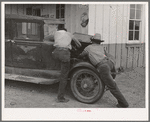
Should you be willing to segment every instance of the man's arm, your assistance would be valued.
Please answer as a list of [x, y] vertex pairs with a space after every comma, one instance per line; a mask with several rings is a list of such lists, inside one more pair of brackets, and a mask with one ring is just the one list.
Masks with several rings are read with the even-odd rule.
[[88, 52], [85, 50], [77, 57], [80, 59], [81, 59], [87, 56]]
[[49, 41], [53, 40], [54, 42], [54, 36], [56, 31], [52, 31], [50, 34], [44, 37], [44, 40], [48, 40]]
[[54, 40], [54, 35], [49, 35], [47, 36], [46, 37], [45, 35], [44, 40], [49, 40], [47, 41]]
[[81, 46], [81, 43], [77, 40], [79, 39], [77, 39], [73, 36], [72, 35], [72, 40], [73, 40], [77, 47], [78, 48], [82, 47]]

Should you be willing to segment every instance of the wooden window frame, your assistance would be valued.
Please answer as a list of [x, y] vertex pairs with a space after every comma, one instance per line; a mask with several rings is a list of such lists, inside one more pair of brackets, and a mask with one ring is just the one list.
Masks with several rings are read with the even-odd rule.
[[[26, 8], [26, 11], [27, 11], [27, 9], [31, 9], [31, 14], [27, 14], [27, 12], [26, 12], [26, 15], [31, 15], [31, 16], [39, 16], [40, 17], [41, 16], [41, 9], [39, 8], [28, 7], [28, 8]], [[40, 12], [38, 13], [39, 10], [40, 10]], [[38, 15], [39, 13], [40, 15]], [[37, 14], [37, 15], [36, 15]]]
[[[128, 32], [127, 36], [128, 42], [126, 43], [140, 43], [141, 41], [141, 35], [142, 29], [142, 25], [143, 19], [142, 21], [143, 11], [143, 4], [132, 4], [135, 5], [135, 8], [132, 8], [130, 7], [131, 3], [129, 6], [129, 14], [128, 19], [129, 17], [128, 24]], [[136, 31], [135, 28], [135, 22], [138, 21], [140, 22], [139, 28], [138, 32], [139, 30], [139, 40], [134, 40], [135, 32]], [[129, 35], [130, 27], [129, 29], [130, 21], [130, 20], [134, 21], [133, 30], [132, 29], [133, 33], [133, 40], [129, 40]], [[135, 19], [130, 19], [130, 15], [131, 9], [135, 10]], [[136, 10], [141, 10], [141, 19], [136, 19]], [[141, 9], [137, 9], [136, 6], [138, 5], [142, 5]]]
[[[65, 18], [65, 4], [56, 4], [56, 19], [63, 19], [64, 21]], [[62, 15], [62, 10], [64, 10], [64, 14], [63, 12], [64, 16], [64, 17], [60, 16]], [[61, 8], [62, 5], [64, 5], [64, 9]], [[57, 8], [57, 5], [59, 5], [59, 8]], [[57, 16], [57, 12], [58, 10], [58, 14]]]

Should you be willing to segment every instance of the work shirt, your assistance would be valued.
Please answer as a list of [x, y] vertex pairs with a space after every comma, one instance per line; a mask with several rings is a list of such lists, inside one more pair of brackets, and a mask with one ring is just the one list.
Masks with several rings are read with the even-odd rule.
[[55, 31], [54, 37], [55, 43], [54, 41], [54, 46], [57, 47], [62, 47], [72, 49], [71, 44], [71, 43], [73, 36], [71, 33], [67, 32], [64, 30], [60, 30], [56, 32]]
[[87, 46], [84, 50], [80, 55], [82, 56], [80, 57], [84, 56], [88, 56], [89, 59], [91, 63], [95, 66], [100, 62], [106, 57], [104, 50], [102, 46], [97, 44], [94, 44]]

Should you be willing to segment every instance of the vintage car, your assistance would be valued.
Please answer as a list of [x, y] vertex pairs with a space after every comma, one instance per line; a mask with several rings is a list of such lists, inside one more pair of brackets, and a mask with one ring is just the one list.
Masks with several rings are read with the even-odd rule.
[[[44, 36], [44, 23], [47, 18], [29, 16], [17, 15], [12, 15], [14, 14], [8, 15], [6, 13], [5, 18], [5, 79], [9, 79], [19, 81], [29, 82], [39, 84], [53, 84], [57, 82], [60, 75], [60, 62], [56, 60], [52, 57], [52, 51], [54, 50], [53, 43], [54, 40], [45, 41]], [[71, 66], [68, 78], [69, 85], [70, 83], [71, 90], [75, 98], [80, 101], [86, 103], [93, 103], [101, 98], [104, 92], [105, 87], [103, 83], [100, 79], [97, 71], [92, 64], [89, 63], [88, 60], [82, 60], [76, 59], [77, 57], [83, 50], [87, 45], [91, 44], [90, 35], [83, 34], [79, 33], [74, 33], [75, 37], [81, 42], [82, 46], [81, 48], [77, 49], [76, 45], [72, 42], [71, 59]], [[60, 24], [64, 24], [64, 22], [59, 20], [49, 19], [50, 22], [55, 25]]]

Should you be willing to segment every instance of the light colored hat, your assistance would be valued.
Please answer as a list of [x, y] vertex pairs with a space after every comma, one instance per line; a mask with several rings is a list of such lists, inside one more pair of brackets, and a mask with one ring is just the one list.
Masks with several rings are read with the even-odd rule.
[[95, 41], [105, 42], [103, 41], [105, 40], [101, 40], [101, 34], [97, 33], [93, 36], [92, 41], [96, 40]]

